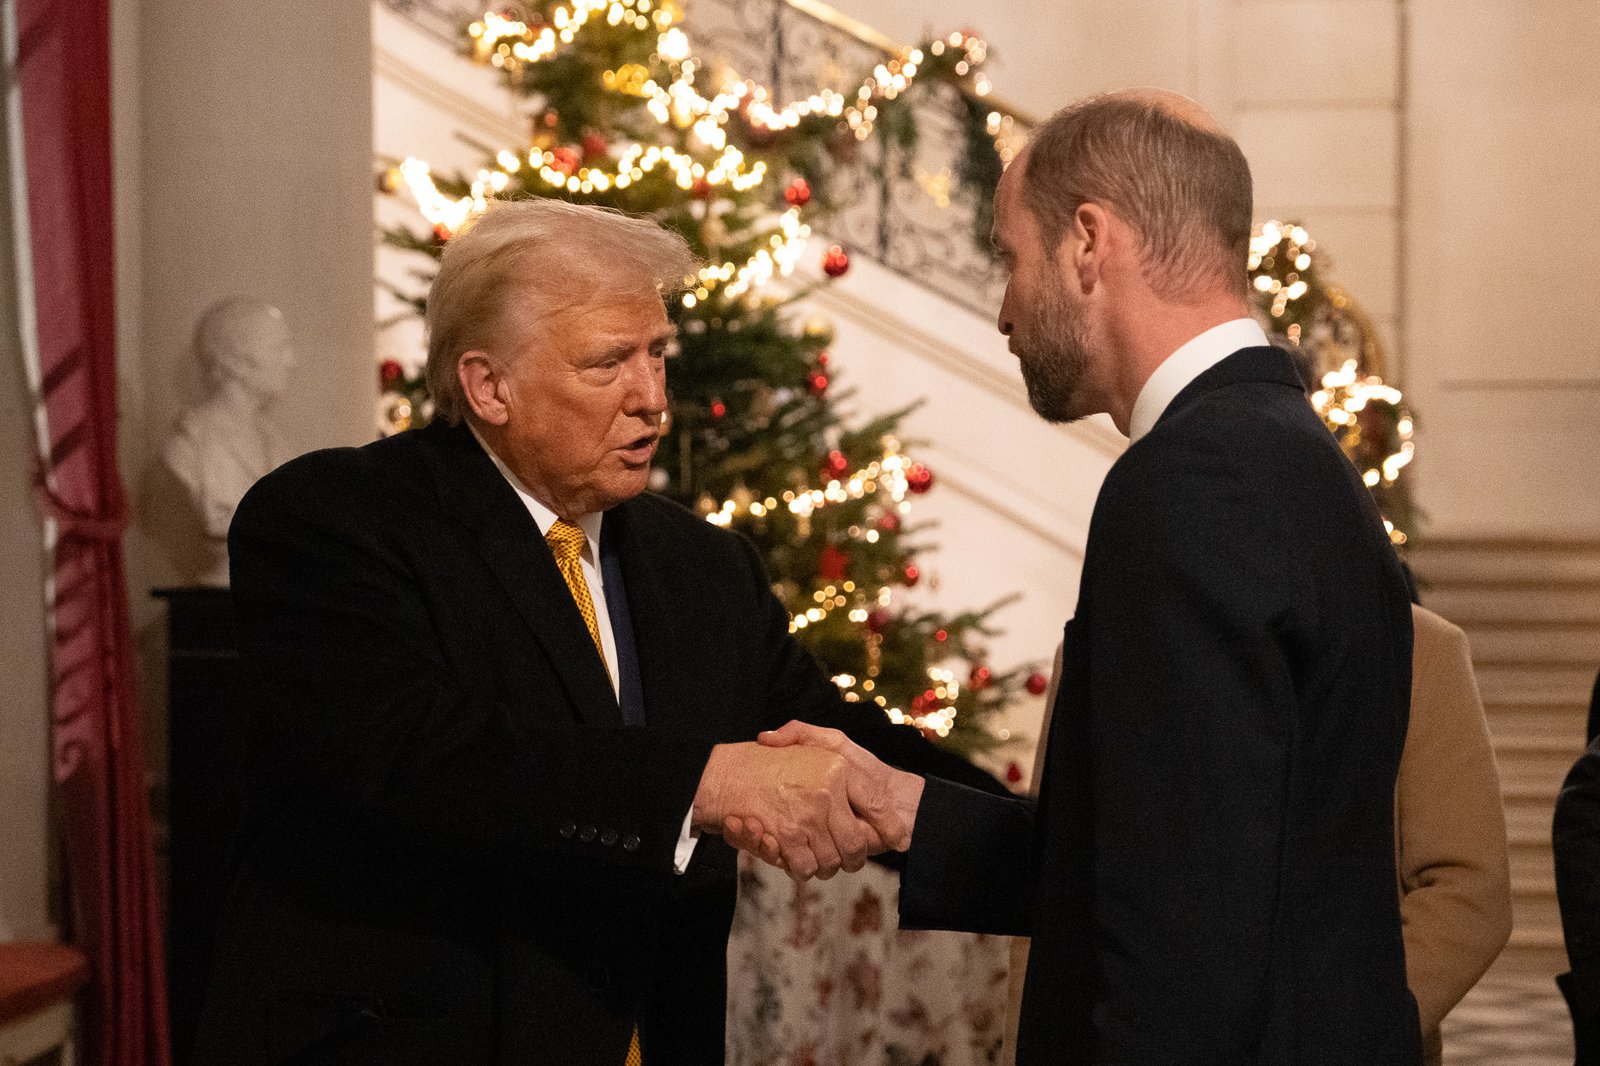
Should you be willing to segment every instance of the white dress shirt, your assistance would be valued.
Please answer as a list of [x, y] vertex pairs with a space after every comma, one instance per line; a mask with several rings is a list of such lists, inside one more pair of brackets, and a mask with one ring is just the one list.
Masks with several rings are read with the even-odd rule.
[[1130, 416], [1129, 425], [1129, 444], [1135, 443], [1148, 433], [1178, 394], [1203, 373], [1241, 348], [1268, 346], [1269, 341], [1262, 327], [1253, 319], [1246, 317], [1229, 321], [1210, 328], [1181, 346], [1160, 365], [1141, 389]]
[[[597, 561], [604, 511], [581, 516], [574, 520], [586, 536], [580, 557], [581, 569], [593, 603], [604, 659], [613, 689], [620, 700], [620, 678], [614, 634], [606, 603], [603, 574]], [[468, 423], [473, 435], [502, 475], [516, 492], [519, 498], [535, 521], [542, 537], [559, 520], [558, 516], [531, 494], [503, 461], [483, 439], [474, 426]], [[693, 811], [692, 807], [685, 817], [675, 855], [675, 868], [679, 874], [686, 871], [698, 838], [691, 828]]]

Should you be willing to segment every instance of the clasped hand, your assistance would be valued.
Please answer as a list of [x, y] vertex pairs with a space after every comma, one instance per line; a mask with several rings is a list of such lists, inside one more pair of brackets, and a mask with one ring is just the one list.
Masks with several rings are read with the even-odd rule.
[[780, 729], [761, 734], [757, 743], [720, 744], [713, 749], [694, 801], [693, 826], [703, 832], [721, 833], [731, 844], [787, 871], [796, 880], [831, 877], [840, 870], [859, 871], [869, 855], [908, 848], [923, 783], [920, 777], [887, 766], [838, 731], [792, 721]]

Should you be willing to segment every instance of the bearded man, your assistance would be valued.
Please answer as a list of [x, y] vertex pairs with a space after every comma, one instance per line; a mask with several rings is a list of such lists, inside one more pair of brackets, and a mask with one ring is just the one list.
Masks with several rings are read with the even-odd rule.
[[[1018, 1040], [1018, 1063], [1099, 1066], [1412, 1066], [1422, 1059], [1417, 1007], [1407, 987], [1395, 872], [1393, 796], [1407, 722], [1413, 635], [1406, 583], [1368, 489], [1306, 400], [1290, 354], [1272, 347], [1246, 310], [1246, 259], [1252, 211], [1250, 171], [1237, 145], [1193, 102], [1170, 92], [1130, 91], [1090, 99], [1053, 116], [1007, 170], [997, 191], [994, 240], [1010, 276], [999, 319], [1039, 415], [1058, 423], [1106, 412], [1131, 443], [1106, 477], [1089, 528], [1076, 615], [1065, 628], [1061, 686], [1052, 717], [1037, 805], [880, 768], [879, 781], [914, 828], [902, 882], [900, 925], [1032, 936]], [[763, 742], [827, 746], [868, 776], [875, 762], [836, 733], [791, 723]]]

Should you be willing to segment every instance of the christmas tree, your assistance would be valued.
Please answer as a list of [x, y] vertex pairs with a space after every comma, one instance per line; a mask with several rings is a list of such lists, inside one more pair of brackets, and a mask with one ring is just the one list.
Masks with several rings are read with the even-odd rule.
[[[391, 229], [384, 236], [394, 246], [432, 256], [493, 197], [547, 196], [650, 216], [684, 236], [703, 264], [668, 305], [680, 335], [668, 375], [670, 411], [651, 486], [720, 526], [737, 529], [757, 543], [796, 632], [817, 656], [848, 700], [868, 702], [957, 750], [973, 752], [999, 743], [984, 722], [1024, 687], [1038, 695], [1047, 683], [1031, 666], [995, 671], [984, 652], [993, 606], [951, 617], [916, 609], [902, 593], [923, 580], [919, 531], [910, 521], [910, 497], [930, 490], [935, 477], [897, 436], [904, 409], [854, 425], [843, 416], [827, 324], [796, 313], [809, 288], [794, 279], [815, 225], [826, 220], [841, 167], [863, 165], [862, 149], [874, 138], [914, 144], [918, 119], [909, 99], [930, 83], [947, 86], [965, 135], [956, 162], [957, 194], [975, 198], [975, 239], [986, 245], [992, 189], [1011, 150], [1012, 119], [983, 102], [985, 45], [973, 33], [956, 33], [888, 57], [844, 91], [820, 86], [804, 98], [781, 102], [763, 85], [698, 57], [672, 0], [548, 0], [485, 16], [465, 29], [463, 48], [499, 69], [529, 106], [530, 143], [500, 150], [475, 176], [435, 176], [415, 158], [384, 169], [380, 189], [413, 194], [431, 230]], [[392, 361], [381, 366], [386, 431], [424, 423], [431, 412], [421, 374]], [[819, 258], [826, 279], [849, 270], [849, 251], [833, 244]], [[395, 292], [421, 311], [421, 292]]]

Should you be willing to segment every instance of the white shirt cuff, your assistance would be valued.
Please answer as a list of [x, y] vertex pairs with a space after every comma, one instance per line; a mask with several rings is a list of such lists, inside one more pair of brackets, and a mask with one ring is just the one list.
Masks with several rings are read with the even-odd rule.
[[690, 811], [686, 814], [679, 840], [676, 847], [674, 865], [675, 873], [680, 874], [685, 873], [691, 860], [698, 841], [698, 836], [692, 833], [691, 824], [693, 812], [692, 806]]

